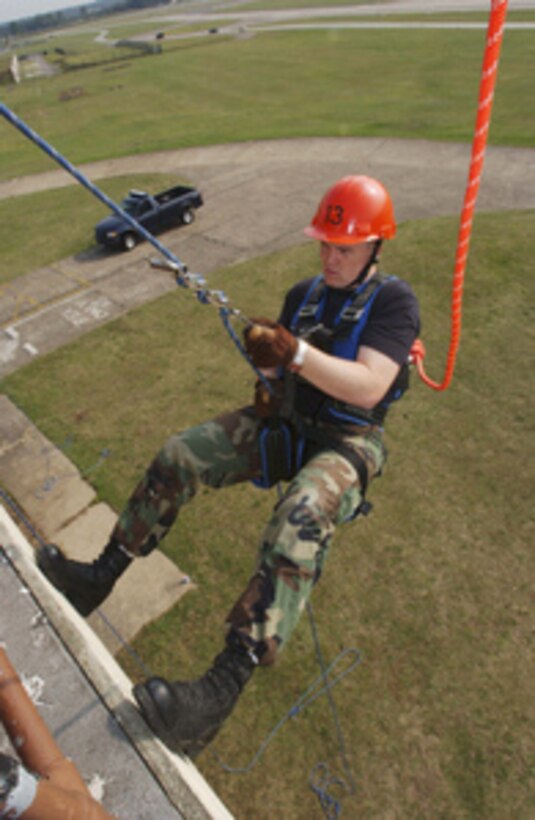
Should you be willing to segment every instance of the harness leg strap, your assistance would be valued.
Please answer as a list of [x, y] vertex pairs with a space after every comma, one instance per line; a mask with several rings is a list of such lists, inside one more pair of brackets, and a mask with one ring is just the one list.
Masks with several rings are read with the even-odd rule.
[[359, 478], [361, 497], [361, 502], [358, 506], [349, 520], [353, 519], [360, 514], [368, 515], [372, 508], [372, 504], [366, 500], [366, 493], [369, 480], [368, 467], [363, 457], [357, 452], [342, 441], [317, 429], [306, 428], [304, 432], [305, 437], [313, 441], [318, 444], [328, 447], [338, 453], [348, 461], [355, 469]]
[[352, 464], [358, 474], [361, 494], [361, 502], [354, 511], [350, 520], [356, 518], [359, 514], [368, 515], [371, 511], [372, 505], [366, 498], [366, 493], [369, 479], [367, 466], [365, 460], [356, 452], [342, 442], [331, 442], [330, 446]]

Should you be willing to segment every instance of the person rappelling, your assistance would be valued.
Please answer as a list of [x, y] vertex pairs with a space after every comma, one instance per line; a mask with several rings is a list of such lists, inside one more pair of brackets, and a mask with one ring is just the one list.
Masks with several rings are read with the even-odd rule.
[[38, 566], [84, 617], [100, 606], [132, 561], [153, 552], [173, 525], [182, 506], [193, 499], [201, 484], [217, 490], [246, 480], [267, 487], [283, 482], [271, 517], [260, 538], [256, 569], [228, 615], [225, 643], [209, 670], [196, 681], [170, 681], [154, 676], [133, 687], [136, 700], [151, 729], [172, 749], [194, 755], [216, 735], [256, 668], [272, 666], [289, 639], [323, 570], [336, 526], [366, 511], [366, 492], [370, 482], [382, 472], [387, 457], [382, 432], [390, 403], [401, 398], [408, 386], [409, 352], [419, 332], [419, 305], [409, 283], [378, 270], [382, 241], [395, 238], [396, 225], [391, 197], [381, 182], [367, 176], [346, 176], [326, 191], [305, 234], [320, 243], [321, 275], [295, 284], [286, 295], [278, 321], [252, 318], [244, 333], [244, 349], [263, 376], [256, 382], [254, 403], [172, 435], [151, 463], [128, 502], [99, 557], [90, 564], [68, 559], [55, 544], [43, 545], [38, 554]]

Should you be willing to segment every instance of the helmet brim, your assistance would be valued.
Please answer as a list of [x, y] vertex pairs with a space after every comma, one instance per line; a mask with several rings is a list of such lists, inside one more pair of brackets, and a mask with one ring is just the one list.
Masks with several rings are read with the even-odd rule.
[[341, 246], [350, 246], [370, 242], [374, 242], [380, 239], [378, 235], [368, 234], [364, 236], [352, 235], [354, 236], [340, 235], [335, 235], [327, 231], [321, 230], [310, 224], [304, 230], [304, 234], [310, 238], [318, 241]]

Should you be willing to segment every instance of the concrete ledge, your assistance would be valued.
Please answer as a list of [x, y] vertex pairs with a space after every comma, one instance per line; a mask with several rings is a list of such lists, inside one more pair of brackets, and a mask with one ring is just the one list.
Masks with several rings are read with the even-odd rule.
[[[172, 753], [151, 733], [137, 710], [131, 695], [131, 682], [91, 628], [50, 584], [37, 568], [34, 561], [34, 550], [3, 507], [0, 505], [0, 542], [9, 554], [11, 562], [38, 602], [72, 657], [90, 681], [104, 703], [114, 716], [162, 787], [171, 803], [189, 820], [232, 820], [232, 816], [189, 759]], [[128, 773], [125, 771], [125, 789], [128, 782]]]
[[80, 513], [95, 499], [95, 491], [81, 477], [79, 472], [69, 460], [36, 429], [32, 428], [32, 432], [0, 457], [0, 483], [9, 488], [9, 491], [33, 521], [38, 521], [41, 533], [47, 538]]

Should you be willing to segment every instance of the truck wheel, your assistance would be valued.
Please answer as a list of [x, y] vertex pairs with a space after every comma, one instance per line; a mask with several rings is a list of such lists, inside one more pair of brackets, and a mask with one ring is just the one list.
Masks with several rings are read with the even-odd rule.
[[129, 232], [123, 235], [122, 240], [122, 244], [123, 250], [128, 251], [133, 250], [137, 242], [135, 234]]
[[182, 224], [187, 225], [191, 224], [194, 221], [195, 217], [194, 211], [190, 210], [192, 209], [187, 209], [182, 213], [181, 218]]

